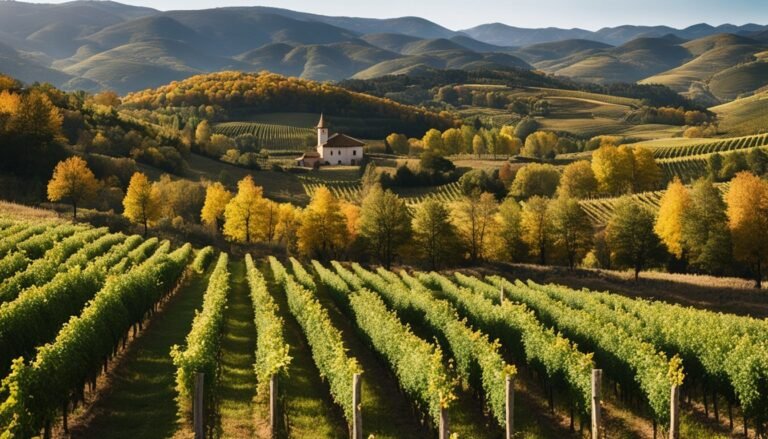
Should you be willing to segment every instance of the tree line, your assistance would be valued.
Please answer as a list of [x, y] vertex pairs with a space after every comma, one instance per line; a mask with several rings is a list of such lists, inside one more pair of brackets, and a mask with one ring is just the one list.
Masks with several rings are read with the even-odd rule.
[[[372, 259], [388, 267], [394, 263], [411, 263], [436, 268], [490, 260], [593, 267], [634, 269], [636, 278], [642, 269], [667, 264], [695, 272], [717, 274], [752, 274], [760, 286], [768, 245], [764, 232], [768, 226], [768, 182], [747, 171], [736, 174], [724, 198], [710, 179], [700, 179], [690, 189], [676, 179], [669, 183], [657, 213], [631, 197], [620, 198], [605, 229], [595, 228], [579, 203], [583, 183], [600, 190], [600, 179], [585, 178], [593, 167], [586, 161], [569, 164], [553, 194], [519, 194], [514, 184], [526, 168], [518, 172], [509, 195], [503, 198], [469, 185], [465, 196], [451, 203], [432, 198], [410, 208], [402, 198], [373, 179], [364, 185], [360, 204], [338, 199], [325, 187], [316, 190], [306, 208], [268, 200], [249, 175], [238, 182], [235, 193], [219, 182], [207, 183], [199, 215], [201, 222], [234, 243], [266, 243], [284, 246], [288, 253], [323, 260], [346, 258], [358, 260]], [[164, 201], [175, 185], [167, 181], [151, 182], [147, 176], [137, 171], [131, 178], [123, 203], [125, 217], [142, 227], [145, 234], [167, 211]], [[58, 163], [48, 187], [50, 200], [71, 202], [74, 208], [94, 195], [98, 183], [84, 160], [74, 157]], [[641, 188], [642, 179], [623, 181], [621, 189]], [[749, 270], [739, 270], [735, 262], [749, 263]]]

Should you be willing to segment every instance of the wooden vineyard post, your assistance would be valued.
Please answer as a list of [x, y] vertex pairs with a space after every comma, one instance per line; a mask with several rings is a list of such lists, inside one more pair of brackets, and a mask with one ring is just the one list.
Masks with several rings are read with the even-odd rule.
[[194, 435], [195, 439], [204, 439], [204, 373], [198, 372], [196, 375], [194, 392], [193, 411]]
[[505, 407], [506, 423], [506, 439], [511, 439], [514, 435], [514, 415], [513, 417], [514, 409], [514, 378], [507, 374], [505, 382], [505, 389], [506, 403]]
[[680, 405], [679, 401], [680, 397], [680, 387], [677, 385], [673, 385], [671, 389], [670, 408], [670, 422], [669, 439], [679, 439], [680, 410]]
[[277, 436], [277, 414], [278, 382], [278, 378], [277, 374], [273, 374], [270, 378], [270, 389], [269, 404], [270, 410], [269, 414], [271, 434], [273, 438]]
[[353, 439], [362, 439], [363, 437], [362, 419], [361, 386], [361, 373], [357, 373], [353, 375], [353, 400], [352, 398], [353, 406]]
[[439, 439], [449, 439], [449, 434], [448, 415], [446, 407], [440, 407], [439, 430]]
[[600, 439], [601, 419], [601, 393], [602, 369], [592, 369], [592, 384], [591, 388], [592, 394], [592, 410], [591, 414], [592, 416], [591, 420], [592, 428], [592, 439]]

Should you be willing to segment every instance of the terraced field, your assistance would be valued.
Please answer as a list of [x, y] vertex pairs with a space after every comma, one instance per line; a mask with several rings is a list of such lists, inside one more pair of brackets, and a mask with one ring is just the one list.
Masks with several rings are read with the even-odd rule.
[[[334, 180], [327, 180], [323, 181], [307, 179], [303, 179], [303, 186], [307, 196], [311, 198], [316, 190], [324, 186], [328, 188], [337, 198], [351, 202], [360, 202], [362, 188], [359, 181]], [[400, 195], [409, 207], [414, 207], [429, 199], [437, 199], [445, 203], [450, 203], [459, 200], [463, 195], [461, 188], [458, 182], [454, 182], [448, 184], [430, 188], [426, 191], [401, 191]]]

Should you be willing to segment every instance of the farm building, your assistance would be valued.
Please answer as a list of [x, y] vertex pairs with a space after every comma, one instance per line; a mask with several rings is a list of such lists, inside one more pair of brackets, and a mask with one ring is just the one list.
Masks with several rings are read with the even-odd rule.
[[317, 128], [318, 141], [316, 150], [320, 157], [321, 163], [332, 165], [359, 165], [363, 157], [363, 148], [366, 144], [359, 140], [341, 133], [335, 133], [329, 137], [329, 130], [325, 124], [324, 117], [321, 113]]

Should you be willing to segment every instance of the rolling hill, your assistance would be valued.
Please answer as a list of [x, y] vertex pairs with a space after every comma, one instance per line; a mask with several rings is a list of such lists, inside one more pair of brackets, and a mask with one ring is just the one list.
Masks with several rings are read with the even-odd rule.
[[367, 79], [390, 74], [411, 74], [437, 69], [473, 70], [502, 68], [535, 69], [585, 82], [603, 83], [636, 81], [665, 84], [682, 93], [719, 103], [754, 92], [767, 84], [768, 27], [754, 24], [713, 26], [701, 24], [682, 29], [660, 26], [617, 26], [596, 31], [557, 28], [527, 29], [492, 23], [457, 32], [418, 16], [383, 19], [326, 16], [270, 7], [225, 7], [201, 10], [160, 11], [113, 2], [80, 0], [59, 4], [32, 4], [20, 2], [0, 2], [0, 70], [27, 82], [46, 81], [66, 89], [81, 88], [88, 90], [110, 89], [125, 93], [204, 73], [226, 70], [253, 72], [264, 70], [314, 80], [337, 81], [349, 78]]

